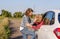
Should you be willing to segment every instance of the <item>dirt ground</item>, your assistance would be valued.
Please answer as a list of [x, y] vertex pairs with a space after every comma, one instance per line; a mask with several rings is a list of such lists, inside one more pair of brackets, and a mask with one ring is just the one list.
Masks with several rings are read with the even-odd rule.
[[[23, 19], [10, 19], [10, 22], [9, 27], [11, 31], [10, 39], [22, 39], [22, 34], [19, 29], [20, 29], [20, 24], [22, 20]], [[28, 39], [30, 39], [30, 36], [28, 36]]]
[[21, 19], [10, 19], [10, 23], [9, 27], [11, 30], [11, 34], [10, 39], [22, 39], [22, 35], [20, 31], [19, 31]]

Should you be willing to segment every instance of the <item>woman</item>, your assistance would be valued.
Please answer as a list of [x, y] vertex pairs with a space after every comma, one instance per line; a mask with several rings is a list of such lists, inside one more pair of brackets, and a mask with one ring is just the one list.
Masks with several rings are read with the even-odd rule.
[[30, 8], [29, 7], [26, 11], [24, 16], [23, 17], [21, 24], [22, 28], [23, 26], [24, 28], [25, 29], [21, 30], [23, 38], [23, 39], [27, 39], [29, 34], [31, 38], [32, 39], [36, 38], [35, 37], [35, 32], [33, 28], [32, 29], [32, 25], [36, 20], [35, 18], [33, 22], [30, 17], [32, 16], [32, 14], [33, 10]]
[[37, 18], [36, 22], [33, 23], [32, 28], [35, 30], [41, 29], [40, 28], [44, 23], [43, 17], [44, 18], [42, 14], [34, 16]]
[[35, 16], [37, 19], [33, 24], [32, 27], [35, 31], [36, 37], [36, 39], [38, 39], [38, 31], [40, 28], [44, 23], [44, 19], [42, 18], [44, 18], [42, 14], [39, 15], [39, 14]]

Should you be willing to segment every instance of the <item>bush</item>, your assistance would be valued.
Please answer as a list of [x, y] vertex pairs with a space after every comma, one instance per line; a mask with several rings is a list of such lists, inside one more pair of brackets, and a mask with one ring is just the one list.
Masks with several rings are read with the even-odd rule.
[[3, 26], [8, 25], [9, 25], [9, 19], [8, 18], [4, 18], [2, 22], [2, 24]]
[[15, 12], [13, 15], [13, 17], [17, 18], [21, 18], [22, 16], [22, 12]]
[[10, 34], [10, 30], [8, 26], [4, 26], [5, 32], [7, 33], [5, 33], [7, 37], [7, 39], [9, 38]]
[[0, 16], [8, 17], [12, 17], [12, 16], [11, 12], [8, 11], [3, 9], [2, 11], [1, 9], [2, 12]]
[[8, 18], [4, 18], [0, 24], [0, 39], [9, 39], [10, 33], [9, 25], [9, 21]]
[[0, 39], [8, 39], [8, 36], [4, 26], [0, 26]]

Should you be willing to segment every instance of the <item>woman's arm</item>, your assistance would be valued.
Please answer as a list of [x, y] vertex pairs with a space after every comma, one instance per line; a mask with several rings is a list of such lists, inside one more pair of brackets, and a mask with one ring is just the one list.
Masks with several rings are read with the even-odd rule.
[[36, 19], [30, 23], [29, 24], [28, 19], [25, 15], [22, 20], [21, 25], [23, 27], [32, 28], [32, 24], [34, 23]]
[[20, 25], [23, 27], [26, 27], [30, 25], [26, 23], [28, 23], [28, 20], [26, 16], [24, 15], [22, 19], [22, 21]]
[[25, 16], [24, 15], [23, 20], [24, 27], [32, 27], [32, 25], [28, 22], [28, 18], [29, 17]]

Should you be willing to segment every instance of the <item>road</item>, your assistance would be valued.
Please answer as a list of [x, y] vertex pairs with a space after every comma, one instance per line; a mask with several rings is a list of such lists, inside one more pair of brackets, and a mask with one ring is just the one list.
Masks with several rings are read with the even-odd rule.
[[20, 20], [18, 19], [10, 19], [10, 22], [9, 27], [11, 30], [11, 32], [10, 39], [22, 39], [22, 36], [20, 35], [22, 35], [20, 31], [19, 31], [21, 19]]

